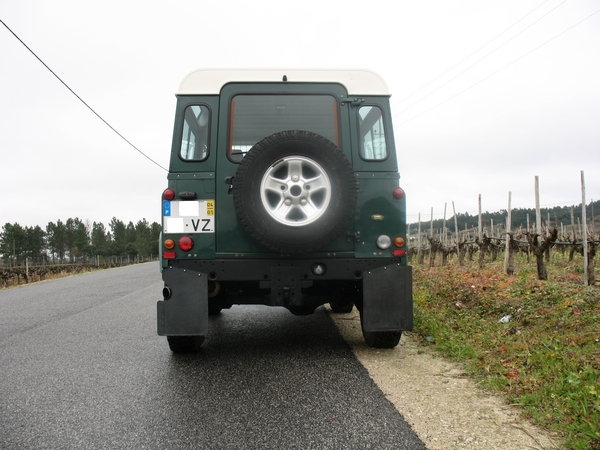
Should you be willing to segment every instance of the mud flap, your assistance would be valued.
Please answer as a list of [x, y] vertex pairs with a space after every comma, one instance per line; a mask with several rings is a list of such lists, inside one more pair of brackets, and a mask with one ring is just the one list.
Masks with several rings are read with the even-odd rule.
[[411, 331], [413, 327], [412, 271], [412, 267], [394, 264], [388, 266], [370, 270], [363, 272], [363, 297], [362, 325], [366, 332], [394, 331]]
[[164, 268], [162, 274], [166, 289], [170, 289], [170, 298], [157, 302], [157, 321], [158, 335], [165, 336], [205, 336], [208, 329], [208, 297], [207, 278], [206, 274], [179, 268]]

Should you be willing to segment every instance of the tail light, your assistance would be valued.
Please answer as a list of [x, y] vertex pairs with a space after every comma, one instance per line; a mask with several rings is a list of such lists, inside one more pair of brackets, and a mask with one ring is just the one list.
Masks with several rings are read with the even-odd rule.
[[194, 245], [194, 244], [193, 240], [189, 237], [188, 236], [184, 236], [179, 239], [178, 244], [179, 248], [183, 251], [188, 251], [192, 249]]
[[173, 200], [175, 197], [175, 192], [171, 189], [166, 189], [163, 193], [163, 198], [166, 200]]
[[404, 197], [405, 193], [402, 189], [398, 187], [399, 188], [394, 189], [393, 193], [392, 194], [395, 199], [400, 199]]

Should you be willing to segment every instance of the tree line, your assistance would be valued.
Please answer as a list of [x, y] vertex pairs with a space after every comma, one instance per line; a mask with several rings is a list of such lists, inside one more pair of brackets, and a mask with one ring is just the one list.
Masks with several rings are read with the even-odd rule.
[[161, 227], [157, 222], [149, 223], [145, 218], [134, 224], [131, 220], [128, 224], [113, 217], [109, 224], [108, 228], [101, 222], [86, 223], [77, 218], [70, 218], [65, 221], [49, 222], [44, 230], [40, 226], [30, 227], [24, 227], [17, 223], [4, 225], [0, 234], [0, 256], [5, 262], [9, 260], [40, 259], [45, 258], [51, 262], [62, 261], [73, 261], [95, 256], [141, 256], [146, 257], [157, 254]]

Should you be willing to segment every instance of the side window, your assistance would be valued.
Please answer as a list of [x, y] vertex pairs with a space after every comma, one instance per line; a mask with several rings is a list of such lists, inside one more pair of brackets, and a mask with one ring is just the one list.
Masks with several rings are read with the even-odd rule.
[[381, 109], [376, 106], [361, 106], [358, 112], [359, 117], [360, 149], [360, 156], [366, 160], [378, 161], [386, 159], [388, 155], [385, 136], [385, 129]]
[[292, 94], [239, 94], [232, 99], [230, 105], [230, 119], [229, 156], [232, 161], [239, 162], [254, 145], [264, 138], [277, 132], [291, 130], [300, 130], [309, 131], [323, 136], [331, 141], [339, 147], [339, 108], [336, 100], [332, 95]]
[[181, 146], [180, 149], [180, 157], [185, 160], [195, 160], [193, 161], [204, 160], [208, 155], [208, 140], [210, 117], [210, 110], [205, 105], [191, 105], [186, 108], [184, 114], [184, 122]]

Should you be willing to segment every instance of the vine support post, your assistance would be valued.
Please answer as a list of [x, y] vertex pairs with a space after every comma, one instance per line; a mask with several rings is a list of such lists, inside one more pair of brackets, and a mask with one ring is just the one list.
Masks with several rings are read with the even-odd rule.
[[505, 250], [504, 267], [504, 272], [511, 275], [514, 273], [514, 269], [510, 267], [510, 252], [511, 226], [511, 190], [508, 193], [508, 207], [507, 211], [506, 232]]
[[421, 237], [422, 239], [421, 224], [421, 217], [419, 212], [418, 215], [418, 221], [417, 242], [417, 260], [419, 264], [423, 264], [423, 253], [422, 244]]
[[591, 234], [593, 235], [595, 231], [594, 228], [595, 221], [594, 212], [594, 201], [592, 197], [591, 202]]
[[571, 227], [572, 237], [572, 241], [576, 241], [576, 233], [574, 215], [574, 206], [571, 206]]
[[429, 233], [432, 238], [433, 236], [433, 207], [431, 207], [431, 211], [430, 226], [430, 231]]
[[584, 172], [585, 171], [581, 171], [581, 179], [582, 201], [582, 225], [583, 223], [582, 232], [583, 255], [584, 265], [584, 285], [587, 286], [588, 284], [588, 244], [587, 221], [586, 198]]
[[442, 230], [443, 234], [442, 241], [442, 245], [445, 246], [446, 244], [446, 234], [447, 236], [446, 227], [446, 213], [447, 203], [446, 201], [444, 206], [443, 225]]
[[457, 246], [460, 239], [460, 232], [458, 226], [458, 221], [455, 208], [454, 201], [452, 201], [453, 212], [454, 216], [454, 222], [455, 226], [456, 240]]
[[540, 235], [541, 235], [541, 213], [540, 208], [539, 187], [539, 176], [535, 176], [535, 195], [536, 217], [536, 233]]
[[483, 233], [482, 212], [482, 207], [481, 194], [479, 194], [478, 199], [478, 235], [480, 242], [483, 238]]

